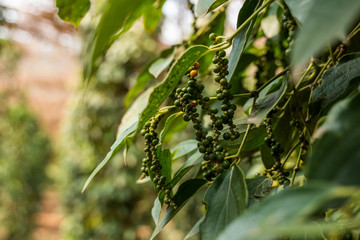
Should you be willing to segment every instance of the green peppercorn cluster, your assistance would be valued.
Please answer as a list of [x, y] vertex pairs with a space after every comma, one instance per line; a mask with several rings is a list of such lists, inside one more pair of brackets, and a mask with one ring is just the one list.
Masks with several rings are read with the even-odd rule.
[[285, 8], [283, 12], [282, 21], [283, 28], [286, 29], [287, 39], [287, 46], [284, 47], [288, 48], [285, 50], [285, 55], [288, 56], [289, 56], [290, 53], [292, 48], [293, 48], [295, 32], [296, 28], [296, 22], [294, 18], [292, 16], [289, 9], [285, 4]]
[[157, 146], [159, 142], [158, 134], [156, 132], [157, 126], [161, 119], [165, 115], [159, 114], [151, 118], [144, 126], [141, 132], [145, 139], [145, 146], [144, 150], [147, 156], [142, 160], [142, 165], [141, 169], [142, 173], [140, 180], [150, 175], [150, 171], [154, 176], [152, 180], [154, 184], [155, 189], [157, 192], [164, 191], [165, 195], [164, 200], [165, 203], [174, 207], [176, 207], [175, 203], [172, 201], [171, 196], [172, 192], [170, 187], [166, 185], [166, 177], [162, 175], [161, 171], [162, 167], [159, 161], [157, 151]]
[[221, 50], [217, 52], [216, 51], [213, 59], [213, 63], [216, 64], [213, 69], [213, 72], [216, 74], [214, 80], [221, 86], [216, 90], [217, 95], [216, 96], [217, 100], [221, 101], [221, 109], [223, 112], [216, 121], [220, 123], [229, 125], [230, 132], [225, 132], [222, 137], [226, 140], [233, 140], [239, 138], [240, 134], [239, 132], [235, 131], [235, 124], [233, 123], [233, 119], [236, 108], [236, 104], [231, 104], [230, 100], [233, 100], [233, 95], [230, 90], [231, 90], [231, 83], [228, 83], [226, 77], [229, 73], [228, 68], [228, 59], [225, 58], [227, 52]]
[[[204, 177], [208, 180], [212, 180], [230, 166], [230, 161], [225, 160], [226, 150], [219, 142], [220, 130], [223, 130], [223, 121], [220, 116], [216, 115], [218, 113], [218, 109], [214, 108], [210, 108], [209, 103], [210, 99], [201, 95], [204, 88], [203, 84], [197, 82], [196, 77], [198, 74], [197, 70], [200, 66], [197, 62], [187, 71], [186, 75], [188, 78], [187, 86], [183, 88], [177, 88], [175, 95], [176, 99], [174, 105], [181, 108], [184, 113], [183, 116], [184, 121], [191, 121], [195, 130], [195, 138], [198, 142], [198, 146], [199, 152], [204, 154], [201, 169]], [[202, 127], [200, 114], [197, 111], [197, 106], [200, 106], [201, 109], [210, 116], [212, 123], [211, 127], [213, 131], [213, 136], [208, 136], [208, 132]]]
[[281, 159], [281, 155], [284, 151], [284, 150], [280, 143], [275, 140], [274, 137], [273, 131], [271, 125], [271, 116], [274, 112], [270, 112], [268, 116], [264, 121], [265, 127], [266, 127], [267, 135], [264, 140], [266, 144], [271, 150], [271, 155], [275, 158], [275, 162], [271, 169], [270, 168], [269, 172], [273, 179], [277, 179], [278, 180], [280, 185], [290, 185], [290, 180], [286, 177], [288, 177], [290, 173], [289, 172], [284, 170], [283, 165], [280, 160]]

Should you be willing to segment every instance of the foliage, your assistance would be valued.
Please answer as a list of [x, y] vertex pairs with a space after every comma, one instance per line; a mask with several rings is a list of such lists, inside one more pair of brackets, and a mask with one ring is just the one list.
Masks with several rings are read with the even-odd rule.
[[[123, 156], [118, 156], [112, 160], [108, 169], [96, 178], [96, 182], [85, 194], [81, 194], [81, 189], [85, 181], [101, 157], [108, 151], [108, 147], [115, 137], [117, 125], [113, 123], [124, 113], [123, 102], [125, 98], [124, 94], [134, 79], [133, 71], [150, 59], [152, 55], [154, 43], [140, 32], [130, 32], [107, 53], [108, 61], [104, 63], [104, 67], [95, 76], [96, 81], [87, 86], [87, 90], [84, 96], [81, 85], [73, 102], [73, 106], [70, 110], [69, 116], [64, 126], [64, 131], [59, 148], [59, 169], [57, 174], [61, 183], [62, 202], [65, 218], [62, 224], [64, 239], [86, 240], [91, 239], [144, 239], [148, 237], [145, 230], [145, 236], [138, 232], [142, 229], [149, 230], [147, 226], [151, 224], [150, 210], [152, 201], [148, 201], [147, 197], [153, 195], [143, 185], [136, 185], [136, 173], [139, 166], [135, 160], [140, 154], [131, 149], [127, 157], [127, 166], [123, 166]], [[136, 47], [132, 44], [137, 41]]]
[[[142, 76], [155, 75], [161, 82], [154, 84], [139, 95], [122, 119], [117, 139], [101, 164], [93, 171], [84, 187], [91, 190], [90, 183], [105, 165], [124, 147], [126, 153], [139, 133], [144, 136], [146, 157], [142, 160], [140, 181], [151, 181], [158, 195], [152, 213], [156, 226], [151, 239], [155, 238], [162, 229], [187, 203], [201, 189], [206, 189], [204, 200], [206, 211], [190, 232], [189, 237], [199, 233], [202, 239], [300, 239], [309, 238], [354, 239], [359, 233], [359, 211], [357, 207], [360, 201], [358, 172], [359, 168], [359, 151], [356, 145], [360, 128], [355, 119], [359, 119], [359, 40], [360, 25], [357, 18], [360, 10], [360, 2], [356, 0], [346, 0], [340, 4], [335, 0], [285, 0], [245, 1], [238, 15], [236, 31], [224, 34], [224, 22], [219, 20], [228, 5], [227, 1], [199, 0], [195, 6], [190, 2], [189, 7], [194, 15], [193, 34], [187, 41], [169, 48], [168, 53], [144, 65]], [[162, 5], [164, 1], [144, 1], [140, 4], [126, 0], [115, 3], [109, 0], [92, 41], [85, 71], [87, 80], [99, 69], [99, 57], [105, 54], [111, 44], [148, 10]], [[195, 139], [198, 151], [189, 151], [183, 154], [187, 160], [183, 163], [176, 158], [176, 150], [169, 154], [168, 145], [181, 144], [185, 124], [190, 121], [193, 127], [193, 136], [186, 143]], [[178, 115], [182, 115], [184, 122], [177, 121], [172, 124], [174, 130], [169, 132], [169, 126]], [[165, 215], [160, 219], [161, 209], [166, 207]], [[227, 60], [225, 49], [231, 49]], [[216, 94], [212, 87], [215, 83], [218, 87]], [[191, 177], [186, 173], [190, 170], [194, 173]], [[163, 133], [170, 135], [167, 141]], [[165, 69], [167, 74], [158, 74]], [[125, 12], [125, 2], [129, 7]]]
[[45, 172], [45, 167], [51, 155], [51, 150], [48, 138], [40, 127], [38, 122], [27, 107], [23, 98], [17, 100], [14, 93], [6, 92], [1, 97], [1, 105], [0, 114], [1, 118], [0, 125], [0, 134], [1, 138], [0, 147], [0, 182], [1, 186], [0, 193], [0, 220], [2, 224], [0, 228], [0, 238], [17, 240], [24, 239], [31, 239], [31, 234], [34, 228], [33, 214], [38, 210], [42, 190], [47, 179]]

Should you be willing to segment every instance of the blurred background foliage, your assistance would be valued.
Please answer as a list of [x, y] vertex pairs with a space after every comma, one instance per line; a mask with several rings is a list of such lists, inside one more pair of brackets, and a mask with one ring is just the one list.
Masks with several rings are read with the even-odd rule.
[[33, 215], [37, 212], [39, 207], [43, 188], [48, 179], [45, 174], [46, 165], [51, 156], [51, 152], [50, 142], [47, 136], [41, 128], [38, 122], [28, 108], [23, 97], [16, 97], [18, 94], [7, 91], [0, 96], [0, 154], [0, 223], [0, 239], [12, 240], [29, 239], [34, 227]]

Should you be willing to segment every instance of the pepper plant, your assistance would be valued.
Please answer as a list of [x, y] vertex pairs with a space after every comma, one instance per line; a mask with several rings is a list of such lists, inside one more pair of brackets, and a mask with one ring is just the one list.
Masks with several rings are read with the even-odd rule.
[[[189, 0], [189, 9], [194, 15], [193, 34], [183, 43], [172, 46], [151, 62], [140, 72], [136, 83], [127, 96], [127, 103], [133, 102], [124, 116], [119, 127], [116, 140], [102, 162], [97, 166], [84, 185], [84, 191], [98, 172], [120, 151], [126, 152], [134, 141], [140, 141], [143, 135], [145, 157], [139, 170], [139, 182], [151, 180], [157, 195], [152, 212], [156, 227], [150, 239], [154, 239], [163, 228], [201, 188], [207, 189], [200, 204], [205, 206], [204, 216], [200, 218], [185, 238], [189, 238], [198, 234], [204, 239], [352, 239], [359, 238], [360, 162], [360, 149], [357, 142], [360, 138], [360, 95], [359, 90], [360, 76], [359, 31], [360, 1], [353, 0], [245, 0], [238, 13], [236, 30], [230, 33], [224, 33], [225, 20], [230, 2], [225, 0], [200, 0], [195, 3]], [[166, 0], [109, 0], [88, 47], [88, 56], [84, 70], [85, 81], [90, 81], [112, 43], [123, 34], [141, 17], [146, 31], [153, 32], [161, 21], [161, 9]], [[72, 1], [57, 0], [60, 17], [77, 25], [89, 9], [90, 2], [86, 0]], [[166, 137], [184, 129], [181, 125], [181, 118], [192, 127], [192, 137], [167, 148]], [[147, 84], [155, 77], [159, 82], [154, 86]], [[175, 167], [182, 157], [186, 159], [182, 166]], [[161, 208], [166, 208], [165, 214], [161, 217]], [[217, 90], [210, 87], [213, 83], [217, 85]]]

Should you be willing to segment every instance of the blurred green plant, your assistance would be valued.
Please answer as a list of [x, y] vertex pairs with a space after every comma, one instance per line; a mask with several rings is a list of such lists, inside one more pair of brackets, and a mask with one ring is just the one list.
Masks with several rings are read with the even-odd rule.
[[42, 190], [47, 179], [45, 172], [45, 168], [48, 161], [51, 156], [51, 149], [49, 139], [39, 126], [39, 124], [27, 107], [24, 98], [14, 99], [14, 95], [8, 92], [1, 94], [0, 99], [1, 106], [0, 109], [0, 172], [0, 222], [2, 223], [0, 227], [0, 239], [7, 240], [22, 240], [31, 239], [31, 234], [34, 228], [34, 222], [33, 215], [38, 209]]
[[134, 81], [139, 67], [151, 58], [154, 54], [156, 44], [151, 39], [146, 37], [139, 31], [130, 31], [123, 40], [113, 46], [108, 53], [103, 68], [97, 72], [96, 79], [87, 86], [85, 94], [83, 90], [85, 85], [81, 85], [71, 105], [69, 116], [65, 122], [61, 141], [59, 145], [59, 167], [56, 174], [61, 182], [61, 188], [63, 207], [65, 217], [62, 226], [64, 238], [77, 240], [102, 239], [110, 240], [114, 239], [147, 239], [151, 233], [151, 219], [150, 210], [155, 197], [151, 190], [147, 190], [149, 186], [136, 184], [137, 175], [139, 166], [136, 159], [142, 157], [142, 153], [135, 148], [130, 150], [127, 156], [127, 163], [125, 167], [123, 156], [118, 155], [105, 171], [97, 177], [97, 182], [85, 193], [81, 195], [81, 189], [86, 179], [103, 155], [108, 151], [108, 147], [115, 138], [117, 126], [113, 121], [118, 121], [125, 110], [123, 103], [126, 91]]

